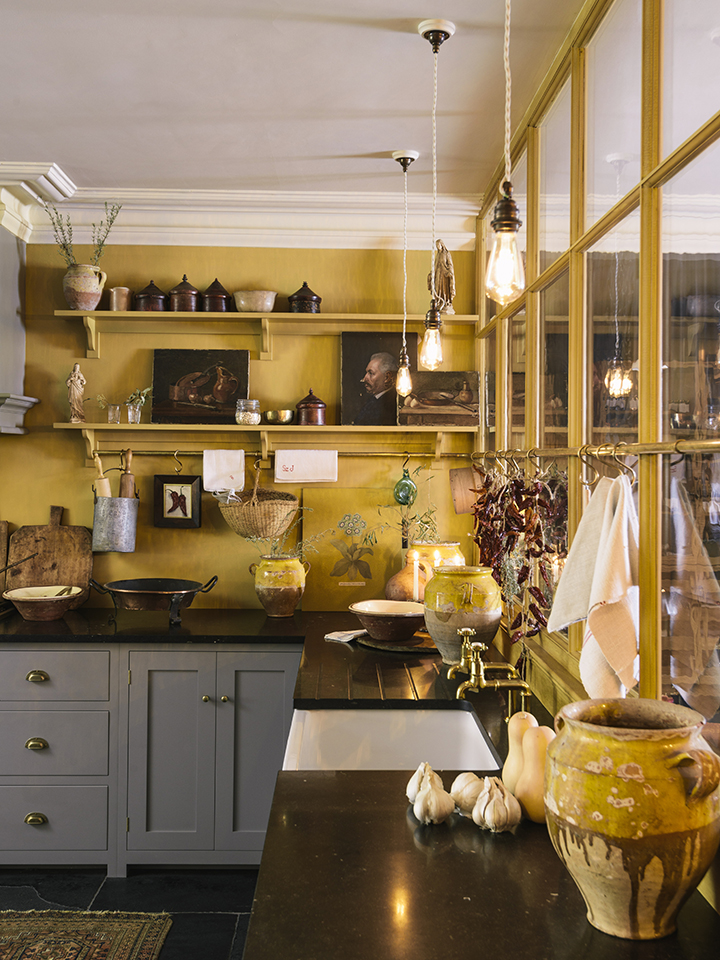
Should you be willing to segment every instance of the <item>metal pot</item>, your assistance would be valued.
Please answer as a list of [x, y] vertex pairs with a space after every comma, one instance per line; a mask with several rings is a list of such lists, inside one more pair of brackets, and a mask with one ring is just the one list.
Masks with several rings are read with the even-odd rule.
[[101, 585], [91, 578], [90, 583], [98, 592], [111, 595], [116, 613], [118, 609], [149, 611], [150, 610], [170, 610], [170, 625], [181, 623], [180, 610], [190, 606], [197, 594], [209, 592], [219, 579], [215, 575], [204, 585], [200, 582], [192, 580], [167, 578], [145, 578], [114, 581]]

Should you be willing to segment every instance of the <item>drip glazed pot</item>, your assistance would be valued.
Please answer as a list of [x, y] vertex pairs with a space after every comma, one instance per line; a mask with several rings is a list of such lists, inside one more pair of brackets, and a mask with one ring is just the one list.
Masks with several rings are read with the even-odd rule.
[[107, 275], [96, 266], [87, 264], [74, 264], [68, 268], [63, 280], [63, 290], [66, 301], [71, 310], [94, 310], [100, 301]]
[[674, 933], [679, 909], [703, 877], [715, 855], [720, 839], [720, 757], [713, 753], [701, 735], [704, 717], [687, 708], [654, 700], [634, 699], [585, 700], [563, 707], [555, 718], [556, 738], [548, 747], [544, 791], [547, 825], [554, 848], [569, 871], [586, 902], [588, 922], [605, 933], [628, 939], [654, 939]]
[[458, 566], [445, 565], [435, 568], [432, 578], [426, 583], [424, 594], [426, 628], [446, 664], [456, 664], [460, 662], [462, 639], [458, 634], [458, 629], [471, 626], [475, 631], [474, 641], [488, 643], [495, 637], [502, 613], [500, 588], [493, 578], [490, 567]]
[[291, 617], [304, 592], [306, 574], [310, 568], [308, 561], [302, 562], [297, 557], [264, 555], [259, 564], [253, 563], [249, 569], [254, 578], [255, 590], [262, 605], [269, 617]]

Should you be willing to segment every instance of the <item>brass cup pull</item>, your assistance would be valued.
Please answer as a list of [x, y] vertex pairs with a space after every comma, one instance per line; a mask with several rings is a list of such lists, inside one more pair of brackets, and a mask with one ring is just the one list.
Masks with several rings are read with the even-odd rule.
[[35, 825], [41, 825], [49, 822], [47, 816], [42, 813], [38, 812], [32, 812], [25, 815], [24, 821], [26, 824]]
[[25, 744], [25, 748], [32, 750], [42, 750], [48, 748], [49, 746], [48, 742], [42, 738], [36, 737], [30, 737]]
[[227, 703], [229, 699], [227, 696], [223, 696], [220, 698], [222, 703]]
[[49, 675], [45, 671], [41, 670], [32, 670], [26, 675], [26, 680], [30, 682], [40, 682], [49, 681]]
[[205, 695], [201, 697], [202, 701], [207, 703], [208, 702], [210, 701], [210, 697], [206, 695]]

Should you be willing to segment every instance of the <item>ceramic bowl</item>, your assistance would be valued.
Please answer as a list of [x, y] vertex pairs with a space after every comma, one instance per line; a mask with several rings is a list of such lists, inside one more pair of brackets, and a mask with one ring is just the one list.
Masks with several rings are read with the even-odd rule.
[[352, 603], [349, 608], [358, 618], [361, 624], [372, 639], [392, 643], [409, 640], [424, 625], [424, 607], [422, 603], [410, 601], [369, 600]]
[[268, 312], [272, 311], [277, 293], [273, 291], [259, 290], [242, 290], [240, 291], [235, 291], [233, 295], [235, 300], [236, 307], [239, 312]]
[[295, 411], [291, 409], [284, 409], [282, 410], [269, 410], [264, 413], [264, 416], [267, 423], [274, 424], [289, 424], [293, 422], [295, 414]]
[[3, 598], [11, 600], [23, 619], [30, 621], [50, 621], [62, 618], [82, 591], [81, 587], [75, 586], [51, 585], [53, 586], [32, 586], [8, 590], [3, 593]]

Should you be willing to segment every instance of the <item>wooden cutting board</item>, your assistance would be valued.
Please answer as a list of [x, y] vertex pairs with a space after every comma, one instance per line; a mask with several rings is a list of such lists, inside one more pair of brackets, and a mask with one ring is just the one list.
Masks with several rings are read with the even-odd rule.
[[86, 528], [78, 526], [62, 526], [61, 522], [63, 506], [50, 506], [50, 522], [46, 525], [21, 527], [9, 537], [8, 564], [37, 552], [37, 556], [6, 571], [6, 590], [27, 586], [67, 585], [84, 587], [73, 606], [73, 610], [87, 599], [93, 561], [91, 532]]

